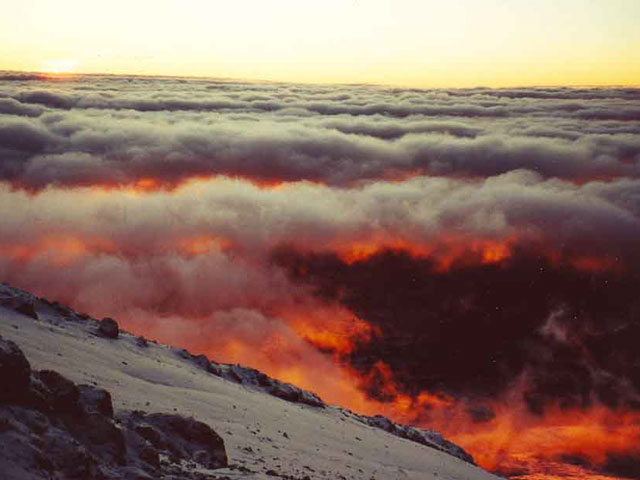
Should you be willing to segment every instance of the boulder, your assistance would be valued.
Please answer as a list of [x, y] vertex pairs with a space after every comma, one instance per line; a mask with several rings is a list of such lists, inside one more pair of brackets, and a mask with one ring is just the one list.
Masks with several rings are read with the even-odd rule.
[[33, 300], [27, 299], [17, 296], [13, 297], [4, 298], [0, 299], [0, 305], [8, 308], [12, 309], [17, 312], [30, 317], [37, 320], [38, 316], [34, 306]]
[[201, 355], [195, 355], [193, 358], [194, 363], [203, 370], [208, 371], [210, 370], [210, 365], [211, 363], [207, 356], [203, 354], [199, 354]]
[[0, 402], [12, 401], [16, 399], [23, 398], [29, 387], [30, 382], [31, 368], [29, 363], [23, 353], [15, 343], [0, 337]]
[[151, 414], [137, 411], [131, 413], [125, 420], [126, 425], [145, 438], [159, 453], [164, 453], [177, 460], [193, 461], [208, 469], [222, 468], [228, 466], [228, 461], [223, 439], [212, 429], [207, 425], [192, 418], [173, 414], [163, 414], [159, 413]]
[[15, 311], [23, 314], [37, 320], [38, 316], [33, 303], [25, 300], [16, 302], [14, 309]]
[[43, 370], [34, 373], [34, 376], [46, 387], [46, 401], [49, 408], [52, 412], [63, 414], [79, 414], [83, 413], [79, 403], [80, 391], [78, 387], [70, 380], [54, 371], [48, 370]]
[[119, 326], [117, 322], [113, 319], [109, 317], [105, 317], [99, 322], [98, 331], [99, 334], [104, 337], [113, 339], [117, 339], [119, 335]]
[[0, 450], [0, 478], [10, 480], [33, 478], [104, 480], [109, 478], [146, 480], [175, 477], [184, 480], [195, 480], [205, 478], [191, 468], [197, 464], [207, 470], [229, 466], [223, 439], [207, 425], [194, 419], [174, 414], [148, 414], [139, 411], [121, 412], [115, 420], [111, 395], [105, 390], [89, 385], [77, 385], [57, 372], [49, 370], [32, 371], [29, 363], [16, 344], [0, 337], [0, 435], [3, 441]]
[[158, 451], [154, 447], [150, 446], [146, 446], [141, 449], [139, 454], [139, 458], [146, 463], [152, 467], [157, 469], [160, 465], [160, 460]]
[[78, 387], [80, 395], [80, 402], [86, 414], [87, 413], [98, 413], [109, 418], [113, 418], [114, 411], [111, 396], [109, 392], [103, 389], [89, 385], [79, 385]]
[[97, 457], [109, 462], [121, 463], [125, 460], [127, 449], [124, 435], [121, 429], [116, 426], [111, 418], [97, 413], [90, 413], [83, 418], [81, 422], [70, 426], [70, 430], [73, 432], [74, 436], [87, 446], [90, 451]]

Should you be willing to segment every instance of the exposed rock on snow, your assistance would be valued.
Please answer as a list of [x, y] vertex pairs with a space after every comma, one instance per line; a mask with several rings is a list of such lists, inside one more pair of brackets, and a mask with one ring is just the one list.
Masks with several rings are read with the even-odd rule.
[[274, 379], [255, 369], [238, 365], [223, 364], [210, 361], [205, 355], [193, 355], [183, 349], [176, 351], [180, 357], [193, 361], [199, 367], [210, 373], [228, 380], [263, 392], [293, 403], [299, 403], [322, 408], [326, 405], [319, 396], [312, 392], [304, 390], [289, 383]]
[[29, 362], [26, 359], [22, 352], [14, 342], [4, 340], [0, 336], [0, 387], [0, 401], [6, 401], [19, 399], [29, 385], [31, 370]]
[[[210, 361], [205, 355], [193, 355], [184, 349], [178, 349], [177, 354], [182, 358], [193, 361], [197, 366], [213, 374], [234, 382], [253, 388], [294, 403], [300, 403], [323, 408], [327, 405], [314, 393], [299, 388], [291, 384], [274, 379], [257, 370], [239, 365], [222, 364]], [[356, 414], [346, 409], [341, 409], [345, 414], [364, 424], [381, 429], [391, 434], [447, 453], [471, 464], [475, 464], [473, 457], [462, 448], [447, 440], [438, 432], [395, 423], [382, 415], [368, 416]]]
[[96, 413], [113, 419], [114, 413], [111, 395], [108, 391], [88, 385], [78, 385], [79, 393], [81, 401], [88, 413]]
[[33, 373], [35, 382], [39, 381], [40, 386], [45, 388], [38, 388], [39, 392], [44, 394], [44, 400], [42, 408], [55, 413], [62, 414], [72, 414], [80, 412], [82, 409], [80, 402], [80, 390], [75, 384], [55, 371], [45, 370]]
[[104, 336], [104, 337], [113, 339], [117, 339], [119, 334], [119, 326], [117, 322], [113, 319], [109, 317], [104, 317], [99, 323], [98, 331], [100, 335]]
[[[17, 342], [39, 371], [33, 373], [16, 344], [2, 343], [0, 353], [0, 415], [0, 471], [2, 480], [83, 479], [197, 479], [266, 480], [270, 478], [324, 480], [340, 478], [359, 480], [436, 480], [441, 477], [462, 480], [496, 480], [494, 476], [470, 464], [470, 456], [435, 432], [396, 424], [383, 417], [367, 417], [324, 403], [314, 394], [271, 378], [255, 369], [213, 362], [203, 355], [195, 355], [120, 331], [117, 342], [98, 334], [99, 321], [54, 302], [50, 302], [4, 284], [0, 284], [0, 299], [18, 298], [32, 304], [39, 320], [35, 321], [6, 303], [0, 304], [0, 334]], [[186, 420], [176, 427], [185, 434], [171, 433], [171, 441], [159, 435], [177, 414], [193, 416], [211, 426], [224, 438], [224, 448], [233, 464], [213, 472], [205, 467], [222, 459], [201, 446], [215, 440], [214, 435], [192, 436], [195, 421]], [[96, 385], [107, 387], [115, 396], [112, 404], [110, 393]], [[8, 383], [23, 387], [7, 390]]]
[[467, 462], [475, 465], [473, 457], [463, 449], [457, 445], [447, 440], [437, 431], [420, 429], [415, 427], [398, 424], [381, 415], [370, 416], [358, 415], [348, 411], [348, 415], [352, 415], [360, 421], [368, 425], [380, 428], [398, 437], [403, 438], [440, 450]]
[[140, 410], [118, 416], [121, 423], [147, 441], [151, 445], [145, 445], [146, 455], [151, 456], [153, 451], [160, 452], [168, 452], [172, 460], [176, 463], [183, 459], [192, 459], [202, 466], [209, 469], [215, 469], [227, 466], [228, 462], [222, 438], [207, 425], [194, 419], [171, 414], [146, 414]]
[[54, 371], [31, 371], [29, 363], [17, 345], [0, 337], [0, 437], [0, 470], [3, 480], [54, 479], [60, 480], [73, 479], [91, 480], [163, 478], [167, 475], [176, 475], [182, 479], [220, 478], [212, 475], [206, 475], [194, 469], [208, 470], [226, 467], [228, 463], [223, 440], [207, 425], [193, 419], [171, 414], [146, 414], [142, 412], [123, 412], [114, 420], [110, 392], [88, 385], [78, 385]]
[[15, 310], [15, 311], [28, 316], [35, 319], [38, 319], [38, 316], [35, 310], [34, 305], [32, 300], [24, 297], [16, 296], [8, 297], [4, 296], [0, 298], [0, 305]]

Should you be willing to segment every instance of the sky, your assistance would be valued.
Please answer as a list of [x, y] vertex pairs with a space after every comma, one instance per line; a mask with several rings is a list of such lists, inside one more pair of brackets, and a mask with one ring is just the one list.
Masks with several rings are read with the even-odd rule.
[[640, 31], [636, 23], [640, 15], [640, 2], [633, 0], [538, 0], [456, 0], [452, 1], [416, 0], [329, 0], [322, 2], [285, 0], [261, 1], [175, 0], [88, 2], [80, 0], [27, 0], [5, 3], [0, 21], [0, 69], [8, 70], [215, 77], [300, 82], [367, 83], [422, 87], [517, 86], [544, 85], [640, 85]]

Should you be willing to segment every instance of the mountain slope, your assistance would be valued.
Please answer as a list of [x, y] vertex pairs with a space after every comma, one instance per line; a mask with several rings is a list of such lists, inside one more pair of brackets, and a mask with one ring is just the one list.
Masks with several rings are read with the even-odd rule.
[[194, 418], [209, 425], [223, 438], [231, 467], [215, 472], [228, 478], [349, 479], [451, 479], [488, 480], [496, 477], [463, 460], [465, 452], [434, 433], [395, 425], [380, 417], [364, 417], [334, 406], [327, 406], [310, 393], [271, 379], [252, 369], [213, 363], [184, 351], [142, 340], [122, 331], [115, 340], [98, 334], [99, 323], [94, 320], [5, 285], [0, 285], [0, 335], [15, 342], [24, 352], [34, 369], [55, 370], [75, 382], [102, 387], [111, 393], [116, 413], [128, 410], [141, 410], [151, 413], [176, 413]]

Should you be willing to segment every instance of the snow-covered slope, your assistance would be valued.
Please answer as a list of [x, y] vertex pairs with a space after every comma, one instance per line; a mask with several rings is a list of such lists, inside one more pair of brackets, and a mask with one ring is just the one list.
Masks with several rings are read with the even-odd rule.
[[98, 334], [98, 321], [1, 283], [0, 288], [0, 336], [15, 342], [24, 352], [34, 369], [54, 370], [75, 382], [102, 387], [111, 393], [116, 413], [128, 410], [142, 410], [149, 413], [176, 413], [194, 418], [212, 427], [224, 440], [230, 467], [215, 472], [221, 477], [256, 479], [396, 479], [492, 479], [496, 477], [471, 464], [465, 452], [436, 433], [395, 424], [382, 417], [365, 417], [334, 406], [325, 405], [316, 395], [244, 367], [219, 364], [181, 350], [144, 340], [123, 331], [115, 340]]

